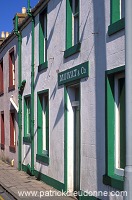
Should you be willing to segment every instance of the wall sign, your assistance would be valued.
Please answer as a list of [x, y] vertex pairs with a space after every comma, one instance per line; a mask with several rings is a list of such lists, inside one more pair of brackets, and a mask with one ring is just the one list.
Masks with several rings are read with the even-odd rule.
[[88, 61], [86, 62], [74, 67], [59, 73], [58, 74], [58, 85], [60, 85], [73, 81], [83, 78], [90, 76], [89, 75], [89, 63]]

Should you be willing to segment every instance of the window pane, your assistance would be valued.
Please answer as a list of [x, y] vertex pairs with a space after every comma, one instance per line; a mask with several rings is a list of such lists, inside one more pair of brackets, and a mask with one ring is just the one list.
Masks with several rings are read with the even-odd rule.
[[74, 45], [78, 43], [79, 41], [79, 16], [76, 16], [74, 19]]
[[27, 101], [27, 134], [30, 134], [30, 98], [28, 98]]
[[42, 94], [40, 98], [41, 98], [41, 102], [42, 114], [42, 153], [46, 155], [48, 155], [48, 146], [47, 141], [48, 143], [47, 132], [48, 134], [47, 129], [47, 119], [48, 121], [47, 116], [48, 102], [48, 96], [43, 94]]
[[79, 11], [79, 0], [75, 0], [75, 13], [78, 13]]
[[125, 167], [125, 151], [126, 153], [125, 148], [125, 80], [124, 78], [120, 78], [119, 81], [119, 105], [120, 121], [120, 165], [119, 167], [124, 169]]
[[120, 18], [124, 18], [125, 16], [125, 0], [120, 0]]
[[44, 63], [47, 59], [47, 13], [44, 13], [44, 17], [43, 15], [44, 19]]
[[115, 77], [115, 112], [115, 147], [115, 162], [116, 174], [121, 175], [123, 175], [123, 171], [122, 171], [125, 167], [125, 157], [126, 152], [125, 147], [125, 79], [123, 74], [120, 74]]

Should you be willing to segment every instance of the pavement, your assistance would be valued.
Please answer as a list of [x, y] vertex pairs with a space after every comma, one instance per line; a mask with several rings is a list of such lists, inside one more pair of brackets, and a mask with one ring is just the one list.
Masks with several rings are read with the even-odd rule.
[[47, 200], [75, 200], [75, 198], [74, 197], [70, 197], [62, 196], [61, 193], [52, 187], [38, 180], [33, 176], [31, 176], [22, 171], [18, 171], [15, 167], [12, 167], [8, 164], [0, 160], [0, 200], [25, 200], [31, 199], [34, 200], [42, 199]]

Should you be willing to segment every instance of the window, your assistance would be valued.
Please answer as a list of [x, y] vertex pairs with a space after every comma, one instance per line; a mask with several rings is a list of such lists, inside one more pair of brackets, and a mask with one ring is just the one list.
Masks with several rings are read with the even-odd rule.
[[3, 94], [4, 89], [3, 78], [3, 60], [1, 60], [0, 63], [0, 95]]
[[121, 19], [125, 17], [125, 0], [120, 0], [120, 19]]
[[9, 53], [9, 91], [15, 89], [15, 61], [14, 52], [14, 48], [10, 50]]
[[115, 77], [115, 125], [116, 123], [115, 130], [115, 174], [123, 176], [124, 175], [125, 161], [125, 81], [124, 74], [120, 74], [116, 76]]
[[16, 148], [15, 150], [16, 146], [16, 138], [15, 123], [15, 111], [10, 111], [10, 151], [11, 151], [15, 152]]
[[36, 159], [44, 162], [49, 163], [49, 102], [48, 92], [47, 90], [41, 93], [38, 93], [38, 117], [37, 115], [38, 121], [37, 119], [38, 127], [38, 134], [37, 139], [38, 137], [37, 144], [37, 152]]
[[24, 142], [30, 142], [30, 138], [31, 128], [31, 99], [30, 95], [29, 95], [25, 97], [24, 100], [24, 139], [23, 137]]
[[65, 58], [71, 55], [72, 55], [77, 52], [80, 51], [79, 34], [79, 0], [67, 0], [66, 3], [66, 51], [64, 52], [64, 56]]
[[110, 20], [110, 26], [108, 28], [108, 35], [111, 35], [123, 29], [124, 29], [125, 25], [125, 18], [124, 20], [125, 14], [125, 0], [111, 0], [111, 5]]
[[39, 66], [38, 71], [40, 71], [45, 68], [47, 68], [47, 9], [44, 10], [44, 11], [40, 13], [39, 18]]
[[1, 112], [1, 149], [5, 150], [4, 149], [5, 143], [5, 136], [4, 123], [4, 112]]
[[79, 42], [79, 1], [77, 0], [73, 0], [71, 1], [72, 3], [72, 46], [73, 46]]
[[124, 171], [126, 160], [126, 151], [125, 130], [125, 83], [124, 66], [112, 70], [108, 70], [107, 72], [106, 79], [106, 128], [106, 142], [107, 146], [106, 157], [106, 175], [104, 175], [104, 184], [110, 185], [115, 188], [122, 190], [123, 188], [123, 183]]

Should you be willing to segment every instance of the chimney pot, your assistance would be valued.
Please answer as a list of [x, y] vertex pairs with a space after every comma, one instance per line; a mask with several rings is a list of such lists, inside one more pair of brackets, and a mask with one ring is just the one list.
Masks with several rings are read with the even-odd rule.
[[22, 7], [22, 14], [26, 14], [26, 7]]
[[9, 35], [9, 32], [6, 32], [5, 38], [6, 36], [6, 39]]
[[5, 32], [3, 30], [1, 33], [1, 38], [5, 38]]

